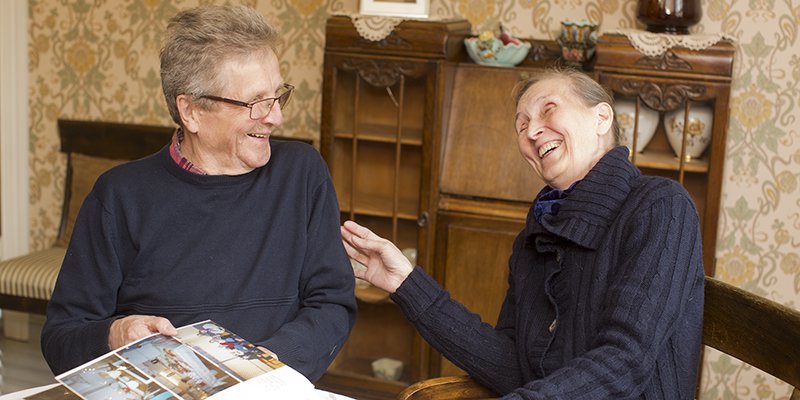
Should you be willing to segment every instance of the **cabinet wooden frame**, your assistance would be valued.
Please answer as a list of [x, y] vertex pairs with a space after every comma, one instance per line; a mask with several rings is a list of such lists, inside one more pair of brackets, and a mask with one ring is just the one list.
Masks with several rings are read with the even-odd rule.
[[[424, 172], [429, 168], [430, 157], [425, 154], [430, 146], [432, 101], [426, 97], [420, 98], [422, 115], [417, 115], [410, 131], [405, 130], [406, 90], [409, 81], [416, 80], [426, 93], [434, 87], [435, 65], [425, 61], [412, 61], [395, 58], [376, 59], [369, 56], [326, 54], [325, 94], [350, 96], [347, 111], [338, 110], [334, 113], [334, 104], [325, 101], [324, 107], [326, 114], [321, 151], [329, 165], [339, 199], [343, 220], [351, 219], [368, 226], [379, 234], [392, 240], [402, 247], [416, 247], [420, 258], [426, 258], [427, 250], [420, 246], [427, 228], [416, 225], [419, 215], [429, 207], [422, 197]], [[409, 384], [424, 378], [427, 372], [421, 368], [426, 362], [426, 353], [421, 339], [384, 292], [377, 288], [357, 286], [356, 293], [360, 310], [356, 325], [347, 344], [322, 381], [322, 386], [365, 398], [395, 395]], [[404, 370], [400, 381], [394, 382], [373, 377], [369, 364], [382, 356], [403, 361]], [[397, 104], [374, 104], [388, 100]], [[336, 102], [345, 103], [341, 97]]]
[[[347, 17], [331, 17], [327, 25], [323, 91], [321, 151], [332, 172], [344, 218], [360, 218], [403, 246], [416, 241], [419, 264], [459, 300], [474, 307], [487, 323], [495, 324], [507, 283], [496, 278], [506, 272], [512, 241], [523, 225], [532, 199], [544, 183], [535, 180], [529, 166], [519, 157], [513, 130], [513, 112], [505, 105], [483, 102], [473, 94], [477, 90], [504, 97], [513, 83], [557, 63], [558, 46], [552, 42], [531, 40], [532, 51], [518, 67], [509, 69], [480, 66], [471, 62], [463, 49], [463, 38], [470, 35], [468, 22], [404, 21], [388, 38], [375, 42], [360, 38]], [[650, 59], [639, 54], [622, 35], [610, 35], [599, 42], [595, 64], [586, 71], [618, 96], [635, 98], [639, 107], [650, 107], [663, 112], [698, 103], [711, 104], [714, 111], [712, 142], [702, 159], [687, 162], [672, 155], [661, 125], [644, 153], [631, 156], [644, 173], [670, 177], [682, 182], [696, 201], [701, 218], [706, 272], [713, 272], [734, 48], [725, 41], [700, 52], [678, 49]], [[320, 387], [362, 399], [392, 399], [406, 383], [458, 372], [415, 333], [404, 336], [406, 371], [401, 384], [372, 379], [362, 362], [359, 372], [337, 371], [337, 363], [319, 383]], [[360, 315], [356, 330], [369, 325], [369, 315], [383, 309], [391, 318], [383, 322], [373, 321], [373, 326], [395, 324], [400, 317], [384, 293], [358, 290], [364, 313]], [[402, 105], [411, 93], [420, 93], [420, 109], [406, 108], [401, 116], [382, 117], [378, 112], [395, 106], [387, 104], [388, 95]], [[405, 335], [407, 327], [398, 327], [395, 332], [379, 331], [371, 339], [357, 330], [350, 341], [368, 350], [400, 331]], [[379, 178], [369, 190], [353, 190], [368, 184], [357, 174], [360, 169]], [[368, 85], [372, 101], [366, 107], [357, 99]], [[385, 91], [400, 82], [412, 83], [411, 89]], [[400, 194], [399, 187], [408, 188], [412, 179], [419, 179], [419, 185]], [[419, 155], [406, 165], [396, 155]], [[484, 265], [467, 266], [466, 258], [483, 260]], [[366, 201], [372, 193], [387, 195], [377, 202]], [[488, 269], [491, 279], [476, 272], [478, 266]], [[492, 289], [482, 287], [490, 282]]]
[[597, 56], [593, 69], [594, 78], [615, 95], [635, 98], [639, 107], [647, 107], [663, 114], [678, 109], [690, 110], [694, 104], [706, 104], [711, 106], [713, 111], [713, 123], [710, 143], [701, 158], [687, 161], [685, 157], [687, 129], [683, 129], [683, 143], [677, 157], [664, 140], [665, 133], [663, 124], [659, 123], [654, 139], [642, 153], [631, 152], [632, 161], [644, 172], [671, 177], [683, 184], [693, 197], [700, 217], [703, 243], [703, 259], [706, 275], [714, 276], [717, 237], [729, 114], [729, 105], [735, 48], [729, 41], [721, 41], [701, 51], [678, 48], [671, 49], [658, 56], [644, 56], [633, 47], [624, 35], [602, 35], [598, 43]]
[[[480, 209], [488, 204], [468, 201], [458, 205], [451, 203], [458, 212], [444, 211], [440, 212], [437, 224], [435, 255], [436, 270], [435, 274], [436, 280], [446, 286], [451, 297], [460, 302], [471, 311], [481, 316], [482, 320], [491, 325], [495, 324], [508, 287], [508, 262], [514, 240], [524, 226], [524, 219], [489, 216]], [[444, 376], [465, 374], [459, 368], [434, 351], [431, 361], [432, 376]], [[511, 208], [523, 215], [528, 207], [521, 204]]]
[[[417, 251], [417, 263], [432, 274], [432, 232], [436, 218], [432, 199], [439, 159], [434, 154], [442, 123], [443, 64], [462, 55], [464, 38], [469, 35], [470, 27], [466, 21], [407, 21], [402, 23], [384, 40], [377, 42], [367, 41], [358, 35], [348, 17], [331, 17], [327, 25], [323, 89], [321, 152], [328, 163], [337, 192], [343, 219], [355, 219], [398, 244], [399, 248], [414, 247]], [[355, 289], [360, 310], [355, 327], [345, 347], [317, 386], [362, 399], [392, 399], [408, 385], [429, 376], [429, 348], [384, 291], [362, 284]], [[404, 372], [398, 382], [374, 378], [369, 362], [382, 357], [398, 359], [404, 363]]]

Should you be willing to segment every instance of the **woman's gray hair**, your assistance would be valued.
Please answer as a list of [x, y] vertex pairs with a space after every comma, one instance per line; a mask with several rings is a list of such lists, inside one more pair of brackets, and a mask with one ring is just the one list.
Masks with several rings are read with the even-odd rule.
[[268, 24], [260, 14], [251, 8], [243, 6], [202, 6], [182, 11], [171, 18], [167, 26], [164, 43], [160, 54], [162, 87], [171, 117], [180, 126], [181, 121], [176, 102], [177, 96], [184, 94], [192, 96], [195, 100], [202, 101], [199, 96], [221, 93], [223, 83], [219, 79], [219, 69], [223, 62], [230, 59], [268, 50], [276, 53], [282, 41], [279, 32]]
[[[519, 83], [515, 89], [515, 104], [518, 105], [521, 99], [530, 87], [539, 82], [552, 79], [565, 79], [569, 81], [572, 94], [579, 98], [585, 106], [592, 107], [603, 102], [608, 103], [613, 109], [614, 105], [614, 100], [611, 94], [601, 85], [586, 74], [575, 69], [567, 68], [552, 68], [543, 71], [535, 73], [529, 78]], [[621, 131], [618, 125], [615, 112], [612, 124], [613, 141], [615, 146], [621, 144]]]

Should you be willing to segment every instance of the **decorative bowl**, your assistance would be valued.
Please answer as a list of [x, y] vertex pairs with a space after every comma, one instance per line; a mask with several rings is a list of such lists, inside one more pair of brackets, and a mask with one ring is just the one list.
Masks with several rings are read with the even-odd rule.
[[[617, 100], [615, 104], [616, 119], [622, 135], [620, 144], [632, 148], [633, 144], [635, 120], [636, 116], [636, 106], [634, 101], [626, 100]], [[659, 119], [659, 113], [641, 104], [639, 112], [637, 147], [636, 152], [642, 152], [653, 137], [658, 125]]]
[[473, 37], [464, 40], [466, 49], [471, 59], [478, 64], [483, 65], [505, 67], [513, 67], [523, 61], [528, 54], [531, 46], [528, 42], [515, 43], [511, 42], [504, 45], [500, 39], [492, 38], [488, 41]]
[[[711, 107], [706, 105], [693, 105], [690, 109], [686, 134], [686, 143], [685, 156], [687, 161], [701, 156], [710, 143], [713, 120], [713, 111]], [[680, 157], [683, 140], [684, 109], [680, 108], [665, 114], [664, 125], [669, 143], [677, 156]]]

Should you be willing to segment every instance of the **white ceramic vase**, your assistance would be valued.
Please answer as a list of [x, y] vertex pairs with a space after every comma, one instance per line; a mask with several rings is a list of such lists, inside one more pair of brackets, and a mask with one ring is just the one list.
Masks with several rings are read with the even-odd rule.
[[[620, 145], [624, 145], [632, 150], [636, 112], [635, 101], [623, 100], [615, 101], [616, 119], [622, 134]], [[653, 137], [659, 121], [659, 113], [643, 105], [640, 105], [639, 119], [638, 126], [637, 152], [642, 152]]]
[[[713, 110], [709, 105], [691, 105], [688, 122], [685, 155], [686, 159], [689, 160], [701, 157], [703, 153], [710, 143], [713, 123]], [[668, 140], [676, 156], [680, 156], [683, 138], [684, 112], [683, 107], [665, 114], [664, 125]]]

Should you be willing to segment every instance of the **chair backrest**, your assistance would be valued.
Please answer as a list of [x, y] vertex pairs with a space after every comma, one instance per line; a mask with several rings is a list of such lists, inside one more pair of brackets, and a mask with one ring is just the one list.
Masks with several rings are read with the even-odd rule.
[[[120, 163], [141, 158], [156, 152], [169, 143], [176, 127], [94, 121], [66, 120], [58, 120], [58, 126], [62, 152], [67, 155], [67, 170], [61, 220], [55, 246], [66, 247], [69, 241], [79, 209], [97, 179], [103, 172]], [[285, 137], [275, 135], [274, 139], [285, 140], [295, 140], [313, 144], [309, 139]]]
[[169, 143], [174, 127], [113, 123], [96, 121], [58, 120], [58, 126], [62, 152], [67, 155], [67, 169], [61, 220], [55, 246], [66, 247], [69, 241], [79, 209], [99, 175], [114, 166], [126, 161], [141, 158], [153, 153]]
[[728, 284], [711, 277], [706, 277], [705, 292], [703, 343], [742, 361], [786, 382], [794, 388], [791, 400], [800, 399], [800, 323], [800, 311], [785, 306]]

